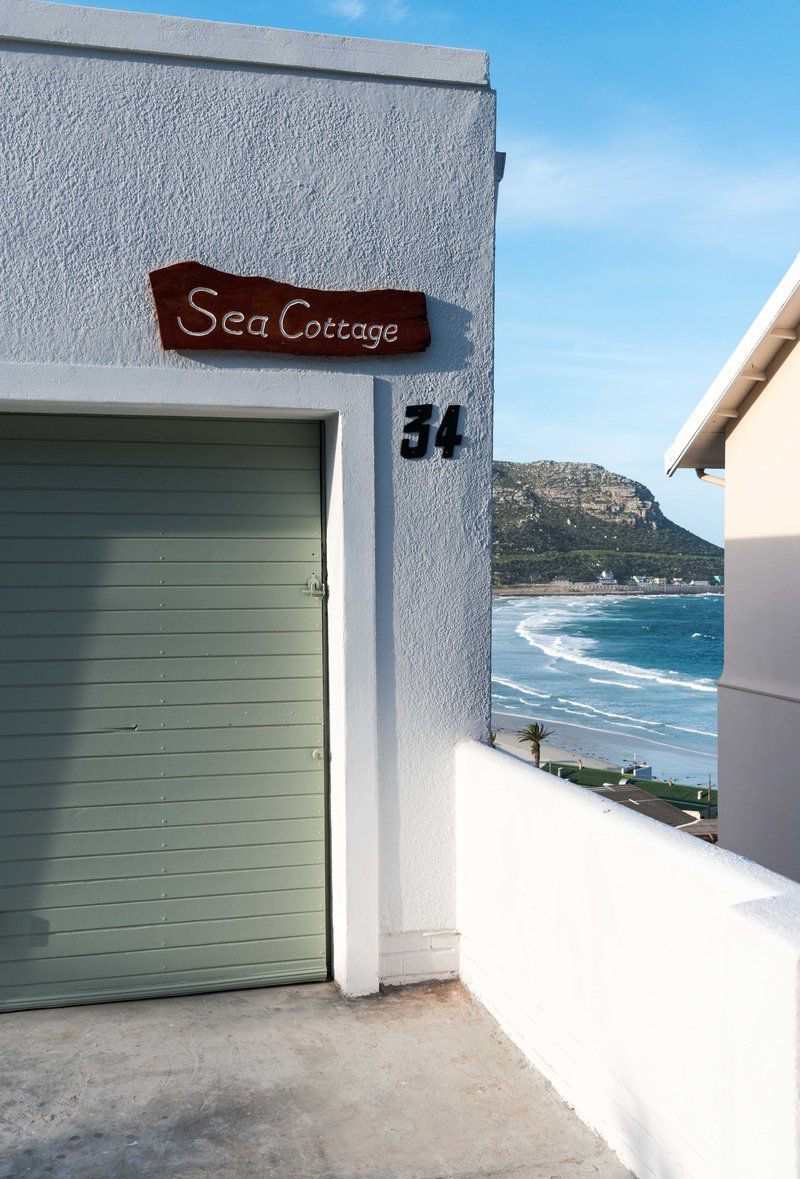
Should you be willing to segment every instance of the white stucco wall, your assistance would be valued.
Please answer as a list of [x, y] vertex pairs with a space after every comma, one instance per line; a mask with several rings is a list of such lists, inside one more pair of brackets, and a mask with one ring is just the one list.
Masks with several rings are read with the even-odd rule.
[[719, 688], [719, 746], [720, 840], [726, 846], [796, 879], [800, 879], [800, 792], [798, 785], [800, 714], [800, 612], [797, 587], [800, 582], [800, 477], [795, 446], [800, 432], [800, 347], [788, 343], [768, 371], [769, 380], [751, 394], [728, 431], [725, 449], [726, 480], [725, 501], [725, 665]]
[[800, 1170], [798, 1033], [800, 1017], [800, 885], [537, 770], [504, 753], [470, 742], [456, 751], [461, 976], [531, 1060], [585, 1119], [605, 1137], [636, 1175], [675, 1179], [795, 1179]]
[[[486, 731], [489, 709], [489, 512], [491, 453], [494, 171], [494, 96], [486, 84], [484, 55], [392, 46], [216, 25], [47, 6], [26, 0], [8, 0], [0, 12], [0, 121], [4, 146], [0, 251], [0, 360], [31, 365], [105, 366], [141, 370], [170, 368], [205, 374], [245, 370], [268, 373], [369, 374], [375, 380], [375, 430], [380, 923], [386, 934], [417, 934], [428, 948], [431, 934], [455, 928], [454, 742]], [[224, 270], [335, 289], [389, 286], [423, 290], [428, 294], [433, 343], [427, 354], [339, 362], [210, 353], [181, 355], [161, 352], [147, 282], [148, 270], [191, 257]], [[407, 403], [464, 404], [464, 446], [455, 460], [401, 461], [398, 448]]]

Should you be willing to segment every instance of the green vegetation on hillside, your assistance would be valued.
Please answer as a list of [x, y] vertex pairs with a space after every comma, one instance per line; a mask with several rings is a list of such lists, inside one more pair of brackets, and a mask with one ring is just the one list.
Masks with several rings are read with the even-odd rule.
[[596, 581], [601, 571], [609, 569], [620, 583], [630, 581], [632, 577], [640, 575], [652, 577], [682, 578], [686, 581], [697, 580], [713, 581], [714, 577], [722, 573], [722, 558], [717, 556], [688, 555], [667, 552], [645, 553], [630, 551], [588, 549], [520, 555], [494, 554], [494, 584], [503, 585], [518, 585], [548, 582], [562, 578], [577, 582]]
[[595, 581], [602, 570], [610, 570], [620, 583], [636, 575], [710, 581], [723, 571], [722, 550], [667, 519], [647, 487], [595, 464], [544, 462], [525, 463], [495, 462], [494, 467], [494, 575], [496, 584], [509, 585], [565, 579], [576, 581]]

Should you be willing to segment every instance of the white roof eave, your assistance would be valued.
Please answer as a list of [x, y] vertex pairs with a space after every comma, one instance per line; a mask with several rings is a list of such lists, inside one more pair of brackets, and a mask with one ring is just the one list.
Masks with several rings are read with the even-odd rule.
[[800, 321], [800, 255], [798, 255], [724, 366], [666, 451], [665, 458], [666, 473], [671, 477], [678, 468], [725, 467], [724, 450], [725, 430], [730, 420], [736, 417], [739, 407], [754, 387], [766, 381], [768, 368], [788, 340], [795, 338], [797, 325]]

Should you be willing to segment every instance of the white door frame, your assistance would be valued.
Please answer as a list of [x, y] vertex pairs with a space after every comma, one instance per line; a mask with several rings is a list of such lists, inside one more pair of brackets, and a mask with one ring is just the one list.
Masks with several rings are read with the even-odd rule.
[[330, 763], [331, 891], [334, 977], [344, 993], [353, 996], [377, 992], [379, 982], [377, 728], [373, 378], [362, 374], [244, 368], [136, 368], [0, 363], [0, 412], [151, 415], [209, 417], [304, 418], [326, 422], [326, 535], [328, 583], [328, 675]]

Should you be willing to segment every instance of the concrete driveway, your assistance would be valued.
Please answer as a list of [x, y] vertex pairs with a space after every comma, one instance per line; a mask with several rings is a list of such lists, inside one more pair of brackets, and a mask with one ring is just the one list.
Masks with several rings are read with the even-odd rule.
[[5, 1179], [126, 1179], [212, 1176], [216, 1179], [475, 1179], [479, 1176], [562, 1179], [629, 1175], [616, 1158], [576, 1117], [506, 1039], [492, 1019], [457, 983], [410, 988], [363, 1000], [345, 1001], [331, 984], [267, 989], [0, 1015], [0, 1079], [3, 1114], [0, 1129], [0, 1175]]

